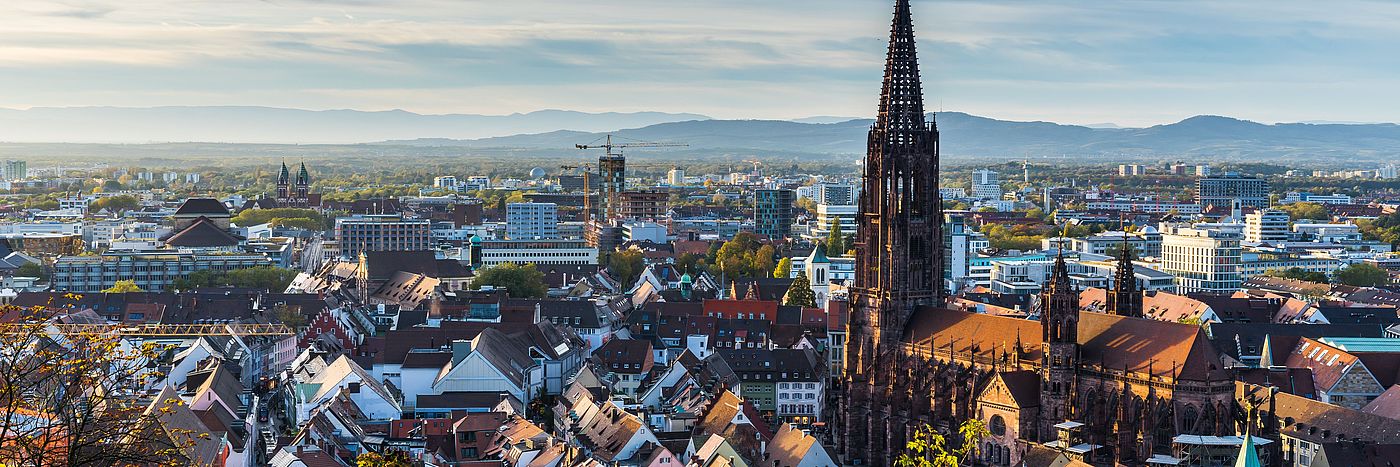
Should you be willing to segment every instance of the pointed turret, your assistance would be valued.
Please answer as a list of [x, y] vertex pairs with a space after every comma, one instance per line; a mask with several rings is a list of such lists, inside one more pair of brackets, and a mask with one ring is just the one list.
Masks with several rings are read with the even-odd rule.
[[303, 161], [300, 165], [299, 171], [296, 180], [296, 185], [310, 185], [310, 180], [309, 173], [306, 166]]
[[1144, 317], [1143, 296], [1139, 290], [1132, 260], [1132, 248], [1128, 241], [1128, 233], [1125, 229], [1123, 233], [1124, 240], [1120, 248], [1119, 259], [1116, 268], [1113, 288], [1109, 290], [1107, 298], [1109, 311], [1117, 315], [1140, 318]]
[[1242, 442], [1240, 451], [1236, 458], [1235, 467], [1262, 467], [1262, 463], [1258, 455], [1257, 450], [1254, 445], [1254, 441], [1250, 433], [1246, 431], [1244, 438]]
[[290, 183], [290, 174], [288, 166], [283, 162], [281, 166], [281, 170], [279, 175], [278, 182], [279, 184], [283, 184]]

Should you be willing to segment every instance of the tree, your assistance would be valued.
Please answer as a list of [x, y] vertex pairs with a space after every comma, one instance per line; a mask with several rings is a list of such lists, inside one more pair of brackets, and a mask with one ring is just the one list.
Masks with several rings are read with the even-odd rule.
[[[3, 311], [18, 313], [20, 321], [0, 325], [0, 411], [7, 415], [0, 418], [0, 457], [5, 465], [48, 466], [130, 465], [172, 466], [199, 465], [211, 459], [191, 459], [198, 446], [213, 442], [208, 433], [196, 432], [174, 421], [180, 417], [195, 417], [178, 397], [149, 399], [144, 389], [165, 379], [153, 363], [170, 349], [152, 342], [134, 346], [115, 332], [65, 332], [50, 327], [51, 311], [65, 308], [51, 299], [49, 304], [26, 308], [5, 306]], [[61, 300], [76, 300], [80, 297], [69, 294]]]
[[1327, 220], [1331, 217], [1325, 206], [1317, 203], [1305, 202], [1300, 202], [1278, 206], [1278, 208], [1288, 213], [1293, 220]]
[[1368, 263], [1356, 263], [1335, 272], [1335, 277], [1337, 281], [1343, 284], [1360, 287], [1374, 287], [1385, 285], [1389, 280], [1389, 271]]
[[623, 284], [625, 289], [636, 283], [645, 267], [643, 253], [639, 250], [628, 249], [615, 252], [609, 256], [606, 264], [609, 271]]
[[977, 419], [969, 419], [961, 424], [958, 430], [958, 434], [962, 441], [957, 449], [949, 449], [945, 437], [934, 430], [931, 426], [925, 425], [916, 432], [914, 438], [906, 443], [906, 449], [895, 461], [895, 467], [958, 467], [980, 453], [977, 441], [990, 434], [984, 423]]
[[842, 255], [847, 249], [845, 234], [842, 230], [839, 218], [832, 218], [830, 225], [830, 229], [825, 244], [827, 255]]
[[135, 284], [134, 280], [117, 280], [112, 287], [102, 290], [103, 293], [128, 293], [143, 292], [145, 291]]
[[42, 265], [35, 263], [25, 263], [16, 269], [16, 275], [23, 277], [36, 277], [43, 281], [48, 281], [49, 279]]
[[284, 304], [280, 304], [273, 307], [273, 315], [276, 321], [295, 329], [300, 329], [307, 324], [307, 320], [300, 306], [291, 306]]
[[127, 195], [119, 195], [100, 198], [91, 203], [88, 208], [90, 212], [98, 212], [105, 209], [113, 213], [119, 214], [128, 210], [138, 209], [141, 205], [137, 198]]
[[1294, 267], [1282, 270], [1274, 269], [1264, 272], [1267, 276], [1311, 282], [1320, 283], [1328, 283], [1328, 276], [1322, 272], [1306, 271], [1300, 268]]
[[549, 289], [544, 282], [543, 273], [539, 272], [533, 263], [522, 266], [511, 263], [503, 263], [496, 266], [482, 269], [471, 283], [471, 289], [478, 290], [485, 286], [491, 286], [506, 289], [510, 297], [517, 298], [544, 298]]
[[409, 467], [412, 465], [404, 452], [390, 449], [382, 453], [365, 452], [356, 457], [356, 467]]
[[816, 298], [814, 293], [811, 289], [811, 283], [805, 271], [799, 271], [793, 281], [785, 295], [784, 304], [790, 306], [799, 306], [809, 308], [813, 308], [817, 307]]
[[256, 266], [256, 267], [237, 269], [228, 271], [224, 276], [222, 285], [243, 288], [263, 289], [275, 292], [280, 292], [285, 290], [298, 273], [296, 270], [266, 266]]
[[724, 243], [717, 251], [713, 262], [727, 278], [749, 277], [756, 278], [770, 277], [776, 266], [776, 250], [772, 245], [762, 244], [754, 234], [747, 232], [741, 232], [732, 239]]
[[778, 261], [773, 273], [773, 278], [787, 278], [791, 277], [792, 267], [792, 263], [791, 258], [783, 257]]

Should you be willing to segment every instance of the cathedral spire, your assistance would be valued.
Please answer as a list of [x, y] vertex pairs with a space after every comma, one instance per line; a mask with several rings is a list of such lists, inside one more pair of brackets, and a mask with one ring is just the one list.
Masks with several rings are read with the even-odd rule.
[[278, 180], [278, 184], [286, 184], [290, 182], [290, 171], [284, 160], [282, 164], [281, 169]]
[[892, 23], [879, 113], [876, 126], [888, 131], [889, 136], [896, 136], [905, 131], [924, 131], [926, 127], [920, 75], [915, 43], [909, 0], [898, 0], [895, 7], [895, 16]]

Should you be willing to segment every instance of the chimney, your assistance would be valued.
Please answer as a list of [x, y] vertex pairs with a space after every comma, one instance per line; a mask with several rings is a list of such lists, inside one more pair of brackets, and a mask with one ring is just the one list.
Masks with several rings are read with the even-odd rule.
[[451, 348], [452, 350], [452, 361], [454, 366], [458, 364], [468, 356], [470, 355], [473, 350], [473, 341], [462, 339], [452, 340]]

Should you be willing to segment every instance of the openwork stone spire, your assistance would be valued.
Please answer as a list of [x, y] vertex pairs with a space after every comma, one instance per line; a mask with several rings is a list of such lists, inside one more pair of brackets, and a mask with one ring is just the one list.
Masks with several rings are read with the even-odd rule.
[[922, 131], [926, 129], [920, 74], [918, 64], [909, 0], [898, 0], [892, 24], [879, 112], [876, 126], [885, 129], [891, 136], [908, 131]]

